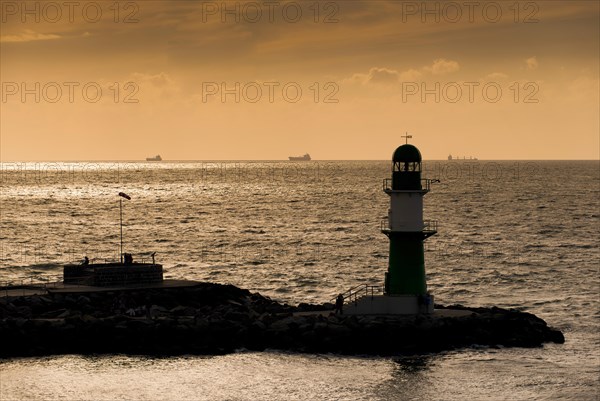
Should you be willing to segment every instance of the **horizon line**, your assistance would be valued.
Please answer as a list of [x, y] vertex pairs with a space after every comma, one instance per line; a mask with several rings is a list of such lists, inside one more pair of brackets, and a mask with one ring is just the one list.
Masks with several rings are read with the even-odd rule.
[[[57, 159], [3, 160], [0, 159], [0, 164], [5, 163], [50, 163], [54, 162], [73, 163], [98, 162], [107, 163], [109, 162], [114, 163], [146, 163], [150, 164], [198, 162], [288, 162], [296, 164], [309, 164], [313, 162], [336, 162], [359, 161], [386, 162], [392, 161], [389, 159], [313, 159], [309, 161], [294, 161], [282, 159], [170, 159], [158, 161], [148, 161], [140, 159], [69, 159]], [[504, 161], [600, 161], [600, 159], [570, 159], [522, 158], [508, 159], [510, 158], [496, 159], [481, 159], [423, 159], [424, 162], [430, 161], [434, 162], [439, 161], [451, 162]]]

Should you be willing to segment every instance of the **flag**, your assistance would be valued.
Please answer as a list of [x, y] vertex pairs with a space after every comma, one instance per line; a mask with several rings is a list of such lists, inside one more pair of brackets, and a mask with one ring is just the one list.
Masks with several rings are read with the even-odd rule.
[[118, 192], [120, 193], [118, 195], [128, 200], [131, 200], [131, 197], [128, 195], [122, 192]]

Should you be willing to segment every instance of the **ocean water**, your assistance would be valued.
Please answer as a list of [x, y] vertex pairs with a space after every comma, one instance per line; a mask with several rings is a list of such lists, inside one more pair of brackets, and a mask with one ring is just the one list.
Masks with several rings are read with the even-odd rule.
[[[425, 219], [438, 221], [438, 234], [426, 240], [427, 285], [439, 303], [507, 307], [533, 312], [565, 333], [566, 344], [530, 349], [489, 349], [478, 347], [444, 353], [387, 358], [361, 356], [305, 355], [274, 351], [258, 353], [241, 350], [233, 355], [160, 358], [121, 355], [85, 356], [70, 355], [41, 358], [19, 358], [0, 361], [0, 399], [78, 400], [315, 399], [484, 400], [600, 400], [600, 167], [598, 161], [426, 161], [424, 177], [441, 179], [425, 197]], [[94, 262], [119, 257], [119, 191], [127, 192], [133, 200], [123, 200], [124, 249], [140, 261], [155, 252], [168, 277], [231, 283], [288, 303], [330, 301], [336, 294], [362, 283], [381, 284], [387, 266], [388, 238], [380, 232], [380, 222], [387, 214], [389, 198], [382, 190], [382, 180], [390, 176], [390, 163], [385, 161], [239, 162], [89, 163], [2, 163], [0, 189], [0, 282], [60, 280], [63, 263], [80, 260], [85, 254]]]

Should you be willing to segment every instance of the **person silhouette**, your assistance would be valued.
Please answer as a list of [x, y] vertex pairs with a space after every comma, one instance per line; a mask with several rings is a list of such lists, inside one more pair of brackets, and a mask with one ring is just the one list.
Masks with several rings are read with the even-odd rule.
[[335, 314], [337, 314], [339, 312], [340, 315], [343, 314], [343, 309], [344, 299], [343, 294], [339, 293], [336, 299], [335, 308]]

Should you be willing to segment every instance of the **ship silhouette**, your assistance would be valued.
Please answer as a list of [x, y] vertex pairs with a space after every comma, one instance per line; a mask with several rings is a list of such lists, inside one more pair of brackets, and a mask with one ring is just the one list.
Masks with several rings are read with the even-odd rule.
[[296, 156], [298, 157], [293, 156], [289, 156], [289, 160], [292, 161], [310, 161], [311, 159], [310, 155], [307, 152], [305, 155], [301, 156]]
[[447, 159], [449, 160], [447, 161], [457, 160], [478, 160], [478, 158], [476, 157], [469, 156], [468, 158], [465, 156], [461, 157], [463, 158], [461, 159], [460, 156], [453, 156], [450, 154]]

